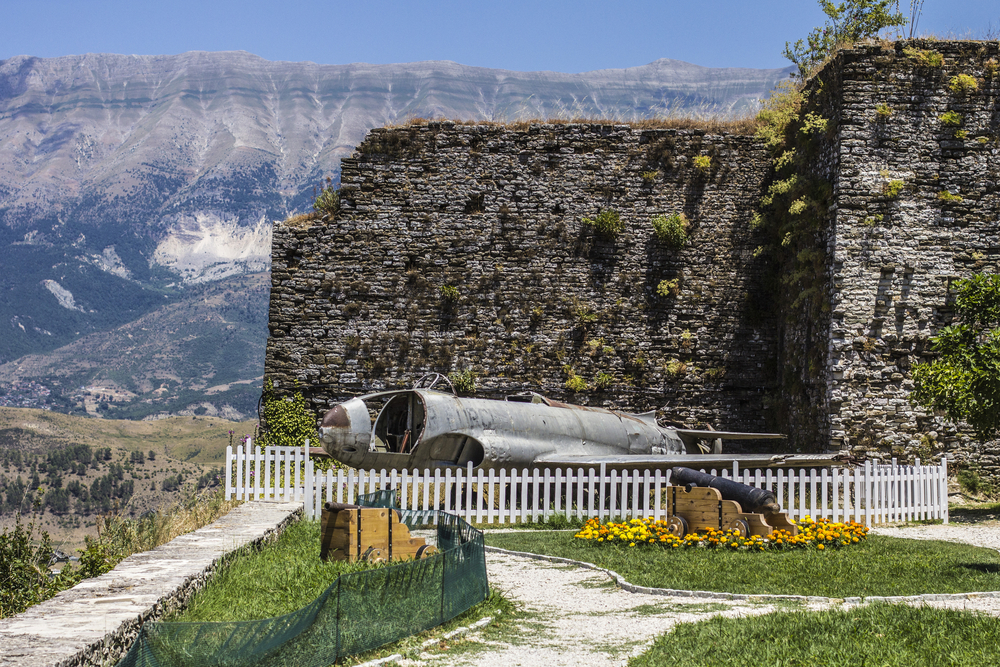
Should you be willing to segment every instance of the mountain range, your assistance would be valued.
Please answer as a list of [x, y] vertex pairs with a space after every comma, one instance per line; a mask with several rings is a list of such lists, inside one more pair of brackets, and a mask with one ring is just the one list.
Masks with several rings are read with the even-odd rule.
[[640, 67], [573, 74], [486, 69], [442, 61], [385, 65], [270, 62], [245, 52], [194, 52], [173, 56], [82, 55], [47, 59], [21, 56], [0, 61], [0, 267], [0, 404], [132, 418], [195, 413], [239, 417], [254, 412], [262, 372], [267, 316], [271, 224], [310, 207], [318, 187], [339, 181], [339, 159], [350, 154], [370, 129], [418, 117], [497, 121], [574, 117], [630, 120], [687, 115], [736, 116], [751, 112], [762, 97], [794, 69], [705, 68], [666, 58]]

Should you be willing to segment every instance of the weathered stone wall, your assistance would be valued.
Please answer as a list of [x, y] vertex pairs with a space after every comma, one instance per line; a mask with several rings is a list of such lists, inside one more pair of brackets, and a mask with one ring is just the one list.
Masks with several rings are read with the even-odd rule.
[[[865, 456], [931, 459], [950, 454], [961, 462], [974, 463], [994, 475], [1000, 473], [1000, 442], [981, 446], [971, 436], [908, 404], [912, 365], [928, 357], [928, 338], [953, 319], [951, 283], [979, 272], [997, 272], [1000, 255], [1000, 146], [1000, 74], [995, 67], [1000, 55], [997, 42], [914, 42], [893, 48], [865, 47], [842, 53], [831, 66], [841, 82], [836, 96], [838, 163], [833, 199], [835, 234], [831, 235], [832, 319], [825, 383], [829, 388], [830, 439], [833, 446], [844, 445]], [[960, 73], [975, 77], [978, 89], [962, 94], [951, 91], [950, 81]], [[942, 66], [922, 65], [919, 56], [922, 49], [942, 55]], [[963, 118], [960, 126], [946, 125], [940, 116], [953, 111]], [[942, 201], [939, 194], [946, 191], [961, 197], [961, 201]], [[891, 197], [891, 181], [903, 181], [899, 194]]]
[[[719, 429], [774, 429], [763, 399], [776, 388], [776, 300], [759, 285], [764, 264], [753, 256], [757, 241], [748, 224], [769, 168], [765, 149], [753, 138], [691, 131], [641, 129], [623, 125], [579, 124], [532, 125], [522, 128], [432, 122], [424, 125], [373, 131], [352, 158], [342, 162], [342, 210], [335, 220], [276, 225], [273, 246], [271, 329], [266, 373], [286, 389], [295, 381], [318, 410], [343, 397], [386, 387], [406, 386], [422, 373], [471, 370], [478, 375], [479, 395], [496, 396], [529, 388], [563, 400], [637, 410], [663, 408], [661, 415], [683, 422], [710, 422]], [[691, 244], [675, 250], [656, 239], [650, 221], [653, 216], [683, 212], [690, 220]], [[603, 210], [616, 210], [626, 226], [617, 236], [602, 236], [581, 221]], [[677, 280], [676, 295], [660, 296], [656, 290], [662, 280]], [[565, 386], [572, 375], [584, 379], [589, 389], [572, 393]], [[706, 170], [694, 167], [693, 156], [710, 157]]]
[[[660, 416], [730, 429], [779, 429], [791, 434], [790, 448], [805, 451], [846, 447], [863, 456], [935, 459], [945, 456], [1000, 476], [1000, 443], [979, 444], [966, 432], [910, 406], [911, 367], [928, 355], [928, 338], [954, 318], [949, 287], [958, 278], [997, 270], [1000, 257], [1000, 117], [997, 43], [912, 42], [891, 47], [865, 46], [840, 53], [811, 84], [807, 110], [827, 120], [827, 131], [810, 140], [801, 174], [829, 187], [821, 198], [827, 212], [778, 243], [749, 223], [770, 177], [772, 155], [753, 137], [596, 124], [532, 125], [524, 128], [434, 123], [373, 131], [342, 169], [344, 211], [334, 220], [276, 225], [267, 374], [287, 390], [296, 382], [318, 410], [348, 395], [409, 384], [424, 371], [475, 371], [482, 396], [531, 389], [568, 401], [638, 410], [661, 408]], [[652, 234], [651, 217], [683, 211], [692, 221], [692, 243], [678, 251], [665, 246]], [[616, 237], [602, 237], [580, 221], [606, 208], [618, 211], [626, 229]], [[955, 94], [949, 82], [960, 73], [976, 78], [977, 89]], [[588, 382], [588, 389], [571, 393], [565, 383], [574, 374]], [[657, 295], [660, 281], [677, 279], [677, 295]], [[945, 112], [961, 114], [960, 127], [941, 122]], [[694, 167], [694, 156], [711, 157], [707, 173]], [[963, 199], [942, 200], [944, 190]]]

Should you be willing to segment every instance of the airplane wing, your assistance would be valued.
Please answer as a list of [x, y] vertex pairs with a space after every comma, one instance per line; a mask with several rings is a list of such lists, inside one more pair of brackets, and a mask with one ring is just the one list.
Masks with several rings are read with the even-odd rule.
[[787, 439], [785, 434], [735, 432], [707, 430], [679, 429], [674, 429], [682, 439], [687, 437], [697, 439], [722, 439], [737, 440], [760, 439]]
[[735, 460], [741, 469], [756, 468], [829, 467], [840, 464], [840, 454], [670, 454], [589, 456], [585, 455], [562, 456], [553, 453], [537, 457], [533, 462], [534, 466], [544, 468], [598, 468], [603, 464], [607, 470], [665, 470], [675, 466], [682, 466], [694, 469], [730, 469]]

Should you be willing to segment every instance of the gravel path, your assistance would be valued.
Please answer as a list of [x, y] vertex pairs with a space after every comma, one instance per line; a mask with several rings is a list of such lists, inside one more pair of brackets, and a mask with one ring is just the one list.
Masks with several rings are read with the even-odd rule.
[[[713, 615], [736, 616], [767, 613], [780, 608], [823, 609], [832, 603], [782, 605], [727, 601], [628, 593], [616, 587], [607, 574], [592, 570], [504, 554], [487, 553], [487, 567], [491, 585], [503, 591], [524, 608], [527, 618], [518, 621], [516, 629], [501, 640], [493, 639], [489, 633], [476, 632], [454, 645], [445, 642], [414, 660], [403, 660], [397, 664], [414, 666], [553, 667], [584, 665], [600, 667], [626, 665], [630, 657], [645, 651], [655, 638], [682, 622], [697, 621]], [[913, 526], [875, 529], [875, 533], [915, 539], [935, 539], [963, 542], [1000, 550], [1000, 521], [981, 524]], [[932, 606], [978, 610], [1000, 616], [1000, 598], [971, 598], [961, 600], [931, 602]]]
[[471, 635], [459, 647], [461, 653], [437, 650], [422, 655], [420, 660], [400, 661], [401, 665], [475, 665], [481, 667], [564, 667], [583, 665], [600, 667], [625, 665], [630, 657], [644, 652], [656, 637], [666, 632], [679, 622], [698, 620], [716, 614], [731, 616], [766, 613], [776, 608], [771, 605], [632, 594], [617, 588], [606, 573], [504, 554], [487, 553], [487, 562], [490, 584], [520, 603], [527, 614], [527, 619], [519, 622], [516, 631], [502, 642], [492, 640], [481, 632]]

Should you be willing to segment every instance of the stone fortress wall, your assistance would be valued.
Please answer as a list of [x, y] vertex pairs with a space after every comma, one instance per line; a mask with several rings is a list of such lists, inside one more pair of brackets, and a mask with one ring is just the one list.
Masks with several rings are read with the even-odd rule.
[[[981, 447], [972, 437], [909, 405], [910, 369], [929, 353], [928, 338], [953, 319], [953, 295], [948, 288], [956, 280], [981, 272], [995, 273], [1000, 267], [1000, 47], [996, 42], [925, 42], [909, 43], [910, 52], [868, 47], [842, 53], [824, 76], [833, 101], [826, 113], [836, 121], [836, 165], [829, 245], [831, 314], [824, 378], [831, 447], [848, 447], [862, 455], [885, 454], [927, 460], [951, 453], [962, 461], [974, 462], [995, 476], [1000, 474], [1000, 442]], [[963, 93], [952, 90], [951, 79], [963, 74], [975, 79], [977, 88]], [[892, 197], [892, 181], [902, 182], [898, 195]], [[945, 191], [960, 199], [941, 199]], [[940, 55], [941, 65], [935, 67], [935, 53]]]
[[[751, 223], [773, 176], [769, 149], [754, 136], [598, 123], [483, 125], [431, 122], [374, 130], [341, 169], [342, 211], [333, 219], [291, 221], [274, 226], [271, 308], [266, 374], [283, 390], [300, 389], [318, 412], [349, 395], [408, 385], [425, 371], [476, 373], [479, 397], [531, 390], [571, 402], [640, 411], [655, 409], [663, 419], [730, 430], [779, 430], [790, 434], [789, 452], [844, 448], [865, 456], [935, 459], [947, 455], [996, 473], [1000, 468], [998, 443], [983, 445], [908, 404], [909, 370], [927, 351], [927, 338], [952, 318], [948, 287], [956, 278], [998, 269], [1000, 76], [992, 71], [997, 43], [915, 42], [893, 47], [865, 46], [843, 52], [811, 84], [810, 108], [830, 121], [805, 168], [830, 183], [826, 213], [807, 241], [815, 246], [818, 286], [804, 303], [784, 278], [803, 251], [763, 252], [768, 232]], [[650, 219], [682, 212], [690, 220], [690, 244], [675, 250], [655, 237]], [[618, 212], [625, 231], [604, 236], [582, 221], [606, 210]], [[977, 78], [978, 90], [957, 96], [948, 85], [959, 72]], [[947, 110], [962, 114], [962, 136], [939, 119]], [[913, 48], [941, 54], [939, 66], [916, 61]], [[900, 179], [904, 186], [890, 198], [886, 185]], [[674, 287], [664, 295], [656, 290], [663, 280]], [[963, 200], [940, 200], [945, 189]]]

